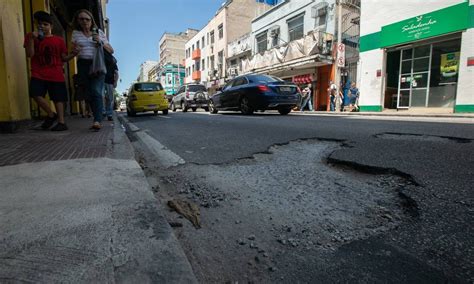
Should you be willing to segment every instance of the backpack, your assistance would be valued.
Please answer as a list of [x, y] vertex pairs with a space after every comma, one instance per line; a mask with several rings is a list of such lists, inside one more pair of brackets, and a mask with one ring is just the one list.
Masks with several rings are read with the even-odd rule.
[[104, 48], [104, 61], [106, 66], [107, 72], [107, 74], [112, 73], [114, 72], [117, 61], [115, 57], [109, 52]]

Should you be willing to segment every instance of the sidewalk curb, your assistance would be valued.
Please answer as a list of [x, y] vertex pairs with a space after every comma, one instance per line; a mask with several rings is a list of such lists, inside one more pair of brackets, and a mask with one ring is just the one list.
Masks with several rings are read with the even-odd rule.
[[113, 115], [114, 123], [113, 134], [113, 138], [108, 143], [111, 149], [111, 151], [108, 156], [114, 159], [131, 159], [135, 160], [135, 155], [133, 147], [125, 132], [125, 130], [120, 122], [119, 117], [115, 112]]
[[298, 111], [294, 111], [296, 112], [291, 112], [291, 114], [304, 115], [310, 115], [333, 116], [367, 116], [390, 117], [414, 117], [437, 118], [474, 118], [474, 114], [422, 114], [400, 113], [385, 113], [381, 112], [377, 113], [373, 112], [337, 112], [315, 111], [306, 111], [302, 113]]

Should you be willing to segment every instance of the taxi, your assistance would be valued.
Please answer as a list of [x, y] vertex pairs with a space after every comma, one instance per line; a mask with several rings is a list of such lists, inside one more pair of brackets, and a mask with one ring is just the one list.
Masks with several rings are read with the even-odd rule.
[[162, 86], [159, 82], [138, 82], [131, 85], [127, 97], [126, 107], [128, 116], [135, 116], [137, 112], [142, 112], [153, 111], [156, 115], [160, 111], [162, 111], [164, 115], [168, 114], [168, 101], [166, 97], [166, 93]]

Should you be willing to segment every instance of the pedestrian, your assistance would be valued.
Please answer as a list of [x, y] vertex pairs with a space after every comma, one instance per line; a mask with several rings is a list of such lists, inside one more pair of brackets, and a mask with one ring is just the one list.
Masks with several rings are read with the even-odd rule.
[[312, 94], [311, 89], [312, 85], [310, 84], [308, 84], [306, 88], [304, 88], [302, 92], [303, 96], [300, 111], [303, 112], [307, 104], [309, 109], [311, 111], [313, 111], [312, 102]]
[[105, 75], [104, 73], [90, 75], [90, 71], [96, 49], [104, 47], [103, 48], [113, 54], [113, 49], [103, 31], [98, 29], [93, 17], [92, 13], [85, 9], [81, 9], [74, 14], [73, 23], [72, 44], [80, 50], [78, 57], [77, 65], [79, 80], [85, 84], [86, 94], [87, 99], [91, 107], [93, 115], [93, 123], [90, 129], [97, 131], [101, 129]]
[[335, 111], [336, 105], [336, 97], [337, 87], [332, 80], [329, 83], [329, 87], [327, 90], [328, 93], [330, 97], [330, 111], [333, 112]]
[[350, 111], [356, 111], [358, 110], [358, 106], [357, 104], [360, 93], [358, 88], [356, 87], [356, 83], [354, 82], [352, 82], [348, 93], [350, 98]]
[[[53, 131], [63, 131], [69, 129], [65, 123], [64, 112], [65, 104], [67, 101], [67, 92], [63, 70], [64, 63], [75, 57], [78, 53], [78, 49], [74, 49], [69, 55], [63, 38], [52, 34], [53, 22], [52, 16], [48, 13], [43, 11], [36, 11], [33, 16], [37, 30], [27, 34], [24, 41], [24, 46], [27, 57], [31, 58], [31, 76], [29, 88], [30, 95], [42, 110], [47, 113], [47, 117], [41, 125], [41, 129], [49, 129], [57, 120], [57, 124], [50, 129]], [[44, 98], [47, 92], [50, 98], [54, 103], [56, 110], [56, 114], [50, 107], [48, 101]]]
[[108, 51], [104, 51], [107, 72], [105, 78], [104, 110], [107, 117], [108, 121], [112, 121], [112, 115], [113, 113], [115, 100], [114, 99], [114, 91], [117, 85], [118, 78], [119, 78], [117, 62], [115, 58], [112, 54], [108, 53]]
[[86, 100], [86, 90], [84, 82], [81, 82], [79, 77], [78, 74], [74, 74], [73, 77], [74, 91], [74, 95], [75, 101], [79, 102], [80, 113], [83, 119], [84, 118], [90, 118], [91, 116], [91, 111], [89, 103]]

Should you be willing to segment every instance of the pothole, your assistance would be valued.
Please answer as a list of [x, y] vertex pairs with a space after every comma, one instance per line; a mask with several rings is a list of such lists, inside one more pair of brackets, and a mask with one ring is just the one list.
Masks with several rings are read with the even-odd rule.
[[387, 139], [396, 140], [417, 140], [421, 141], [444, 142], [466, 143], [470, 143], [473, 141], [470, 139], [457, 137], [445, 136], [425, 135], [421, 134], [399, 133], [389, 132], [385, 132], [387, 133], [383, 133], [374, 135], [375, 138]]
[[[176, 194], [193, 201], [201, 206], [216, 210], [220, 207], [224, 207], [230, 222], [240, 221], [254, 228], [267, 228], [275, 240], [294, 246], [302, 242], [301, 246], [321, 244], [332, 245], [366, 237], [395, 228], [407, 217], [416, 215], [416, 203], [400, 190], [416, 186], [412, 181], [400, 175], [393, 175], [391, 171], [377, 173], [378, 175], [359, 173], [347, 168], [339, 169], [324, 163], [326, 157], [332, 152], [341, 148], [339, 143], [315, 141], [294, 141], [286, 145], [273, 146], [266, 153], [256, 154], [250, 158], [223, 165], [187, 165], [180, 167], [179, 175], [169, 175], [162, 177], [162, 181], [176, 185]], [[293, 228], [290, 232], [279, 229], [288, 227]]]

